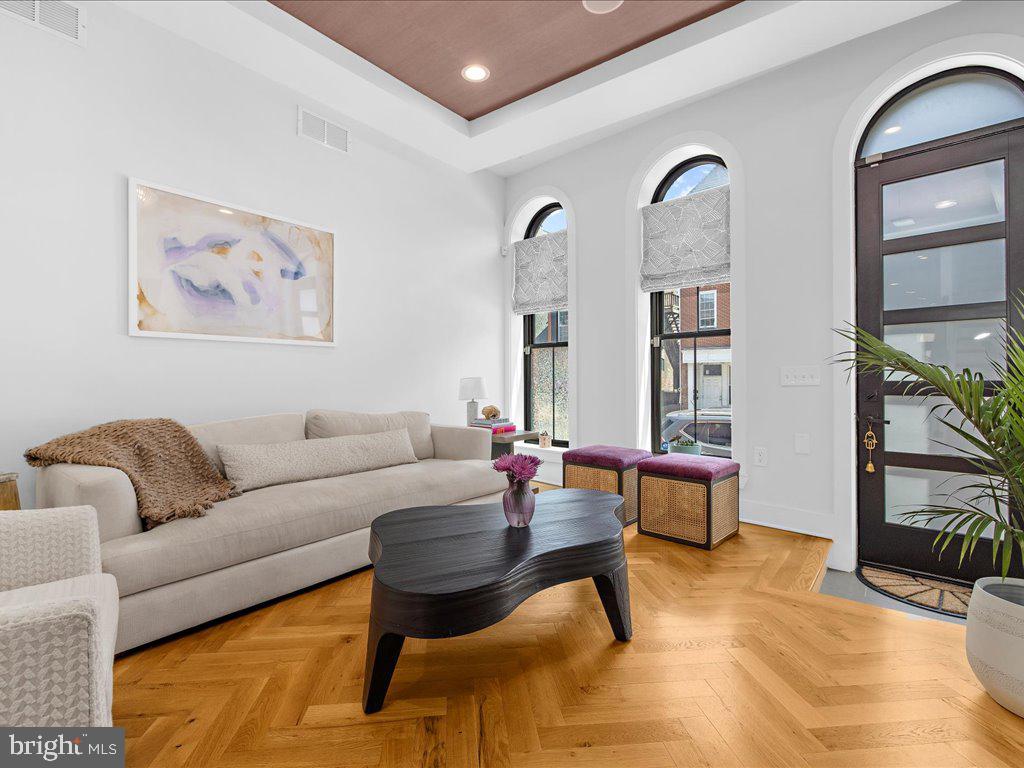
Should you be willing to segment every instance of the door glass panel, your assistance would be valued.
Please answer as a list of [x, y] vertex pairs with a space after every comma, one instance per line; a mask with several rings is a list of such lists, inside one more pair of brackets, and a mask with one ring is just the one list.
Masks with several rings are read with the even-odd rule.
[[940, 422], [941, 418], [977, 436], [976, 430], [969, 424], [961, 424], [962, 417], [957, 417], [956, 412], [949, 412], [950, 402], [944, 398], [932, 397], [926, 398], [898, 396], [885, 396], [885, 418], [891, 422], [884, 428], [885, 451], [938, 455], [963, 455], [963, 451], [974, 451], [973, 446], [961, 436]]
[[728, 337], [696, 338], [696, 363], [694, 370], [697, 406], [696, 415], [697, 426], [696, 433], [703, 454], [712, 456], [731, 457], [732, 429], [732, 356], [731, 343]]
[[980, 373], [987, 379], [996, 379], [995, 370], [991, 360], [1003, 360], [1002, 341], [1005, 322], [1001, 319], [983, 319], [979, 320], [951, 321], [911, 324], [886, 325], [884, 329], [884, 342], [927, 363], [948, 366], [956, 371], [967, 368], [976, 373]]
[[1002, 159], [885, 185], [882, 190], [883, 239], [888, 240], [1003, 221], [1005, 217], [1004, 162]]
[[685, 431], [689, 424], [690, 430], [686, 433], [692, 438], [693, 412], [694, 405], [693, 398], [694, 386], [693, 339], [674, 339], [668, 338], [661, 341], [659, 370], [656, 372], [659, 380], [658, 389], [659, 420], [661, 435], [661, 450], [667, 449], [667, 441]]
[[884, 256], [884, 310], [893, 310], [1005, 301], [1005, 240], [999, 239], [888, 255]]
[[[885, 471], [885, 519], [888, 524], [907, 525], [900, 514], [922, 509], [929, 505], [940, 505], [959, 508], [964, 506], [963, 502], [973, 498], [976, 492], [964, 487], [983, 478], [982, 476], [900, 467], [887, 467]], [[973, 502], [981, 509], [994, 514], [995, 509], [990, 500], [980, 500]], [[928, 524], [914, 523], [914, 527], [924, 527], [940, 531], [946, 521], [936, 521]], [[991, 539], [991, 531], [986, 529], [985, 536]], [[982, 552], [980, 556], [985, 557], [987, 552]]]

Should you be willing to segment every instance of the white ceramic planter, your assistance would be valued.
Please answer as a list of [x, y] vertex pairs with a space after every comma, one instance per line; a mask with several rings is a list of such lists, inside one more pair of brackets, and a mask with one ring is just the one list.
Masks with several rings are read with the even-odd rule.
[[980, 579], [975, 583], [968, 608], [966, 639], [967, 656], [974, 673], [992, 698], [1004, 707], [1024, 718], [1024, 579], [989, 577]]

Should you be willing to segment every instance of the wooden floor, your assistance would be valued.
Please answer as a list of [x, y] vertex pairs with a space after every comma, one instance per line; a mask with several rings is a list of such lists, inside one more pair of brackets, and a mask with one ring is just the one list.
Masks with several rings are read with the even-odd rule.
[[361, 713], [360, 699], [371, 571], [366, 571], [124, 657], [115, 664], [115, 722], [126, 729], [128, 766], [492, 766], [617, 768], [767, 766], [857, 767], [1024, 766], [1024, 723], [983, 694], [965, 662], [962, 627], [817, 594], [828, 541], [746, 525], [740, 535], [711, 553], [635, 534], [635, 526], [627, 531], [634, 639], [628, 644], [615, 643], [590, 580], [557, 587], [531, 598], [504, 622], [474, 635], [450, 640], [407, 640], [384, 710], [368, 718]]

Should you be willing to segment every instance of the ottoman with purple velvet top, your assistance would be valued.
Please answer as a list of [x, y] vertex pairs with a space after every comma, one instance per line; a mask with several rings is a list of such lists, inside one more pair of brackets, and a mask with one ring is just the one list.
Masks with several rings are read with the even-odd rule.
[[563, 487], [593, 489], [621, 495], [624, 499], [623, 514], [623, 526], [637, 521], [637, 462], [652, 456], [650, 451], [603, 445], [593, 445], [566, 451], [563, 455]]
[[638, 529], [640, 533], [696, 546], [709, 550], [739, 532], [739, 464], [728, 459], [679, 453], [669, 453], [640, 461], [638, 465], [639, 487], [639, 510]]

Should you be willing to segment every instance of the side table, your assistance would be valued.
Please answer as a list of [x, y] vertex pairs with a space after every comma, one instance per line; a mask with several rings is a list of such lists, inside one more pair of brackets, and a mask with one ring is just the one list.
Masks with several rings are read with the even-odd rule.
[[0, 510], [20, 510], [20, 502], [17, 483], [18, 474], [13, 472], [11, 473], [0, 473]]
[[516, 430], [518, 431], [492, 435], [492, 449], [491, 456], [492, 460], [497, 458], [502, 455], [514, 452], [514, 443], [520, 441], [539, 438], [539, 433], [535, 431]]

